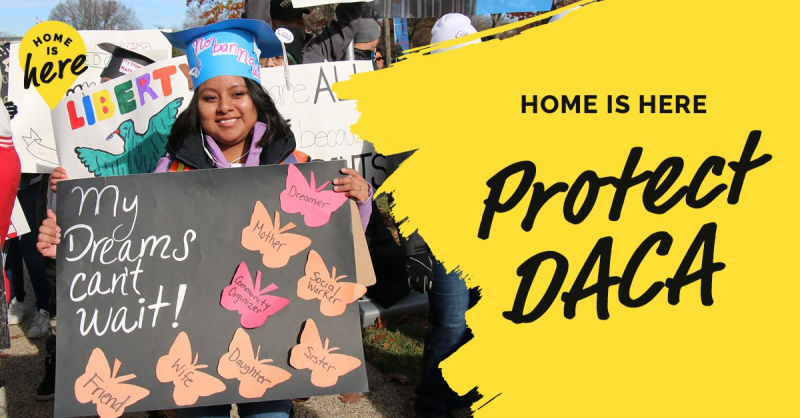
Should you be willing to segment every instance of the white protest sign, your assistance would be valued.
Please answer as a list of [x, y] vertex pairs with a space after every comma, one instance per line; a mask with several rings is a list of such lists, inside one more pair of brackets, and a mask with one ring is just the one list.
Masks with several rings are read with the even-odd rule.
[[[12, 121], [12, 128], [15, 133], [14, 140], [21, 162], [22, 172], [31, 173], [50, 173], [59, 163], [57, 155], [53, 127], [48, 116], [51, 110], [34, 88], [24, 89], [24, 69], [19, 60], [19, 44], [12, 44], [9, 56], [9, 72], [8, 99], [18, 106], [19, 112]], [[87, 51], [87, 70], [79, 76], [67, 95], [77, 94], [99, 83], [101, 72], [110, 59], [111, 55], [96, 45], [100, 43], [109, 42], [137, 51], [151, 51], [147, 54], [155, 59], [166, 59], [171, 57], [171, 45], [158, 30], [138, 30], [136, 31], [79, 31], [86, 45]]]
[[356, 169], [376, 188], [385, 180], [385, 157], [377, 154], [372, 144], [363, 140], [350, 131], [350, 125], [356, 122], [360, 115], [353, 101], [339, 100], [330, 88], [335, 82], [349, 79], [353, 74], [373, 71], [371, 61], [348, 61], [298, 65], [289, 67], [289, 81], [292, 88], [288, 89], [283, 67], [262, 68], [261, 79], [264, 87], [274, 100], [279, 111], [285, 118], [290, 120], [298, 150], [309, 155], [315, 160], [325, 160], [344, 159], [349, 167]]
[[15, 198], [15, 201], [11, 217], [11, 222], [9, 226], [9, 230], [6, 238], [9, 239], [29, 233], [31, 230], [21, 206], [19, 200]]
[[68, 96], [52, 111], [52, 120], [56, 138], [59, 162], [67, 171], [70, 178], [102, 177], [116, 175], [149, 173], [153, 171], [158, 160], [165, 155], [166, 143], [172, 126], [178, 114], [187, 106], [192, 96], [188, 86], [188, 81], [178, 66], [186, 62], [185, 57], [159, 61], [129, 74], [83, 90], [81, 95]]

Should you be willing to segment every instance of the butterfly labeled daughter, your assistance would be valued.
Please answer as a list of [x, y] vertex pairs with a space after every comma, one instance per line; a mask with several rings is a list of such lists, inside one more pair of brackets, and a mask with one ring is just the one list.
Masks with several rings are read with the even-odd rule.
[[265, 288], [261, 289], [261, 270], [256, 273], [255, 283], [245, 262], [241, 262], [230, 284], [222, 292], [220, 303], [225, 309], [238, 312], [241, 316], [240, 322], [242, 327], [250, 329], [263, 325], [267, 318], [289, 305], [289, 299], [273, 295], [266, 294], [279, 288], [273, 282]]
[[239, 379], [239, 393], [242, 397], [253, 399], [262, 397], [267, 390], [290, 379], [291, 374], [279, 367], [268, 365], [273, 359], [259, 359], [261, 348], [260, 344], [254, 355], [250, 337], [244, 329], [239, 328], [235, 333], [228, 351], [220, 357], [218, 365], [218, 374], [227, 379]]
[[367, 292], [367, 287], [357, 283], [339, 281], [347, 277], [346, 275], [336, 276], [336, 266], [329, 272], [320, 254], [313, 250], [310, 250], [305, 268], [305, 275], [298, 281], [297, 296], [305, 300], [311, 300], [316, 299], [320, 300], [320, 312], [329, 317], [341, 315], [349, 304], [356, 301]]
[[331, 214], [341, 207], [348, 199], [344, 193], [337, 193], [332, 190], [322, 190], [331, 182], [326, 182], [317, 188], [314, 172], [310, 173], [310, 184], [296, 166], [292, 164], [288, 166], [288, 172], [286, 180], [286, 189], [280, 193], [281, 209], [288, 213], [299, 213], [303, 215], [305, 224], [310, 227], [317, 227], [327, 224], [330, 219]]

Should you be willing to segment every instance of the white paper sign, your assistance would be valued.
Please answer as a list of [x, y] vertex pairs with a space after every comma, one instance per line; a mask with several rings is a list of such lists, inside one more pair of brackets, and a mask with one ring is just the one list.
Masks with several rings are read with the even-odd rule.
[[133, 72], [87, 89], [80, 95], [67, 96], [51, 113], [60, 163], [66, 170], [70, 178], [102, 177], [119, 175], [149, 173], [153, 171], [158, 160], [166, 154], [166, 144], [172, 125], [180, 112], [187, 107], [191, 96], [187, 79], [178, 66], [186, 63], [185, 56], [160, 61]]
[[29, 233], [31, 230], [27, 220], [20, 204], [19, 200], [15, 198], [15, 201], [11, 217], [11, 223], [9, 226], [9, 230], [7, 235], [7, 239], [13, 238], [19, 236]]
[[[58, 164], [58, 160], [52, 124], [49, 117], [50, 109], [34, 88], [24, 89], [24, 69], [19, 62], [19, 44], [12, 44], [9, 56], [9, 77], [8, 98], [18, 106], [19, 112], [12, 121], [15, 146], [21, 159], [22, 173], [50, 173]], [[138, 30], [136, 31], [79, 31], [86, 45], [87, 51], [87, 70], [80, 75], [67, 95], [77, 94], [99, 83], [101, 72], [110, 59], [111, 55], [97, 46], [98, 43], [110, 42], [136, 51], [151, 51], [147, 54], [156, 59], [166, 59], [171, 57], [171, 45], [159, 30]]]
[[371, 60], [297, 65], [289, 67], [289, 81], [292, 88], [288, 89], [283, 67], [268, 68], [262, 69], [261, 77], [264, 87], [272, 97], [284, 118], [289, 119], [297, 144], [297, 149], [309, 155], [315, 160], [345, 159], [348, 166], [361, 172], [374, 187], [380, 186], [385, 178], [385, 157], [377, 154], [372, 144], [365, 141], [350, 131], [350, 125], [356, 122], [360, 115], [356, 108], [356, 102], [339, 100], [330, 88], [335, 82], [347, 80], [354, 74], [373, 71]]

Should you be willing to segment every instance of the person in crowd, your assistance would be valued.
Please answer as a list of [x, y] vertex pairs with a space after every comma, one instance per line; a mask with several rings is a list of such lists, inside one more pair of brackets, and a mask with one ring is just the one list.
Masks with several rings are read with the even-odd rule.
[[305, 34], [302, 30], [296, 27], [288, 27], [282, 26], [275, 29], [275, 33], [278, 39], [283, 43], [286, 54], [275, 57], [260, 58], [261, 68], [278, 67], [286, 65], [297, 65], [303, 63], [303, 57], [302, 53]]
[[375, 69], [383, 69], [385, 66], [385, 59], [382, 50], [379, 48], [375, 49], [374, 62]]
[[[25, 234], [9, 240], [7, 244], [8, 248], [5, 272], [10, 283], [10, 295], [11, 301], [8, 307], [8, 325], [17, 325], [23, 322], [25, 314], [25, 307], [24, 303], [26, 298], [23, 263], [27, 269], [36, 300], [36, 313], [33, 321], [27, 331], [26, 336], [31, 339], [42, 338], [50, 335], [50, 289], [45, 274], [44, 258], [36, 249], [36, 234]], [[41, 174], [24, 174], [21, 178], [17, 195], [18, 200], [26, 218], [33, 222], [36, 218], [38, 183], [43, 180]]]
[[310, 9], [306, 8], [295, 9], [291, 0], [245, 0], [244, 11], [241, 18], [248, 19], [259, 19], [263, 20], [271, 27], [275, 29], [279, 27], [294, 27], [299, 29], [304, 32], [307, 30], [303, 16], [310, 14]]
[[[9, 229], [11, 215], [20, 178], [21, 167], [19, 157], [14, 147], [10, 122], [12, 117], [9, 113], [5, 104], [0, 107], [0, 248], [4, 247], [7, 233]], [[0, 315], [0, 350], [10, 349], [10, 340], [8, 332], [8, 325], [6, 315]], [[8, 300], [9, 284], [3, 272], [4, 278], [2, 284], [4, 291], [0, 298], [0, 312], [6, 313]], [[4, 259], [0, 251], [0, 265]]]
[[[239, 61], [235, 55], [212, 55], [212, 50], [196, 51], [192, 50], [192, 41], [200, 37], [214, 37], [221, 42], [234, 42], [255, 58], [259, 49], [265, 56], [276, 56], [282, 53], [280, 42], [265, 22], [256, 20], [232, 19], [205, 26], [165, 35], [176, 48], [186, 52], [195, 91], [188, 108], [179, 115], [172, 128], [167, 145], [167, 154], [159, 162], [154, 172], [162, 172], [308, 162], [311, 158], [303, 153], [295, 150], [295, 140], [288, 123], [277, 110], [273, 101], [261, 86], [257, 61], [251, 65]], [[341, 172], [346, 176], [333, 179], [334, 192], [344, 193], [357, 203], [363, 226], [367, 224], [371, 211], [371, 189], [367, 181], [355, 170], [344, 168]], [[240, 417], [289, 417], [292, 407], [290, 399], [242, 404], [238, 408]], [[38, 248], [46, 256], [55, 256], [55, 248], [61, 237], [54, 213], [49, 212], [48, 219], [40, 226]], [[179, 409], [179, 416], [230, 417], [230, 405]]]
[[[472, 393], [460, 396], [452, 390], [444, 379], [439, 364], [461, 347], [471, 336], [466, 324], [465, 315], [471, 304], [470, 291], [456, 270], [447, 271], [443, 265], [432, 255], [426, 243], [418, 233], [414, 233], [402, 240], [406, 255], [406, 267], [409, 286], [414, 290], [428, 294], [429, 308], [428, 326], [423, 354], [420, 384], [415, 389], [416, 397], [414, 409], [418, 417], [448, 417], [471, 416]], [[441, 17], [432, 28], [432, 44], [442, 42], [475, 33], [476, 30], [467, 16], [455, 12]], [[413, 151], [387, 156], [387, 176], [395, 171], [404, 160], [413, 154]], [[469, 43], [481, 42], [477, 40]]]
[[[353, 42], [359, 22], [363, 3], [341, 3], [335, 9], [336, 19], [330, 22], [321, 33], [314, 37], [306, 36], [303, 52], [303, 63], [314, 63], [340, 61], [345, 59], [349, 45]], [[266, 7], [266, 0], [245, 0], [245, 10], [242, 16], [248, 19], [257, 19], [265, 21], [272, 27], [289, 26], [305, 28], [302, 16], [309, 13], [309, 9], [294, 9], [291, 0], [270, 0], [270, 7]], [[287, 22], [283, 19], [292, 20]]]
[[361, 18], [358, 23], [356, 33], [354, 37], [354, 60], [367, 60], [374, 61], [375, 50], [376, 50], [381, 32], [381, 29], [377, 21], [371, 18]]

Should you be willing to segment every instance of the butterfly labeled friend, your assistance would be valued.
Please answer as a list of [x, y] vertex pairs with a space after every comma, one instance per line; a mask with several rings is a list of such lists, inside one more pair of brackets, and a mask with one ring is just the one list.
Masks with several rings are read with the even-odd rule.
[[250, 399], [261, 398], [267, 390], [280, 384], [290, 379], [292, 375], [287, 371], [279, 367], [268, 365], [273, 359], [259, 359], [261, 346], [259, 346], [255, 354], [253, 353], [252, 342], [247, 332], [239, 327], [235, 333], [228, 351], [220, 357], [218, 365], [218, 374], [227, 379], [236, 379], [240, 380], [239, 393], [242, 397]]
[[135, 373], [122, 376], [117, 376], [122, 363], [118, 359], [114, 360], [113, 372], [104, 353], [100, 348], [95, 348], [91, 354], [84, 373], [75, 382], [74, 388], [76, 399], [81, 403], [93, 402], [96, 406], [97, 413], [101, 418], [112, 417], [118, 417], [122, 415], [127, 407], [135, 403], [149, 395], [149, 390], [135, 385], [123, 383], [136, 377]]
[[329, 273], [321, 256], [316, 251], [310, 250], [305, 268], [305, 276], [298, 280], [297, 296], [305, 300], [319, 299], [321, 303], [320, 308], [321, 313], [327, 316], [338, 316], [344, 312], [348, 304], [356, 301], [367, 292], [367, 288], [361, 284], [349, 282], [341, 282], [340, 280], [347, 277], [346, 275], [336, 276], [336, 266]]
[[223, 290], [220, 303], [226, 309], [232, 311], [238, 311], [241, 315], [240, 323], [242, 327], [250, 329], [263, 325], [267, 318], [289, 305], [289, 299], [273, 295], [266, 294], [279, 288], [273, 283], [261, 290], [261, 271], [256, 272], [255, 284], [246, 263], [242, 262], [237, 269], [230, 285], [226, 286]]
[[285, 266], [291, 257], [308, 248], [312, 241], [307, 237], [297, 234], [286, 233], [297, 226], [290, 222], [282, 227], [280, 225], [280, 213], [275, 211], [274, 223], [263, 203], [257, 201], [254, 208], [249, 225], [243, 229], [241, 243], [244, 248], [251, 251], [258, 251], [263, 254], [262, 261], [265, 266], [271, 268], [280, 268]]
[[354, 370], [360, 366], [361, 362], [358, 358], [342, 354], [330, 354], [340, 348], [336, 347], [329, 347], [329, 341], [326, 337], [324, 345], [323, 344], [316, 324], [310, 317], [306, 322], [300, 338], [300, 343], [291, 349], [289, 361], [290, 365], [297, 369], [311, 369], [311, 383], [318, 387], [330, 387], [336, 384], [340, 377]]
[[198, 364], [199, 353], [195, 354], [194, 359], [188, 335], [184, 332], [180, 332], [176, 338], [168, 354], [159, 358], [156, 368], [156, 376], [161, 383], [173, 383], [175, 386], [173, 394], [173, 398], [177, 406], [185, 406], [194, 405], [201, 396], [209, 396], [224, 391], [226, 387], [222, 381], [210, 375], [197, 370], [207, 368], [207, 365]]
[[280, 193], [281, 209], [288, 213], [299, 213], [303, 215], [305, 224], [310, 227], [318, 227], [324, 225], [329, 221], [331, 214], [341, 207], [348, 199], [344, 193], [337, 193], [331, 190], [322, 190], [331, 182], [327, 182], [316, 188], [315, 172], [311, 171], [310, 184], [296, 166], [290, 163], [286, 180], [286, 189]]

